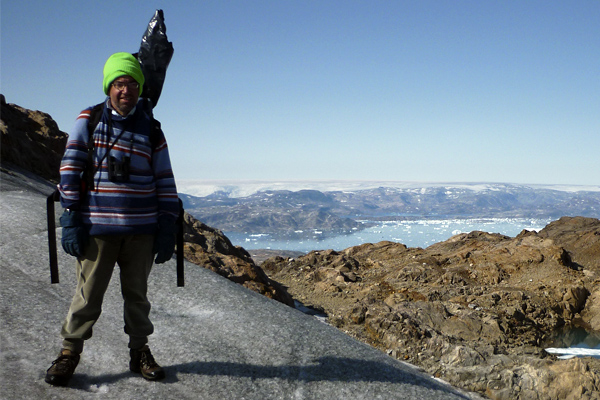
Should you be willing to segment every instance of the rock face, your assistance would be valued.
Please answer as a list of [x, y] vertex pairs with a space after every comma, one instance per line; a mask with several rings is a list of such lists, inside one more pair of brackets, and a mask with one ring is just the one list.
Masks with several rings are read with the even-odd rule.
[[557, 329], [578, 324], [597, 328], [600, 318], [600, 284], [600, 220], [588, 218], [562, 218], [538, 233], [524, 231], [515, 238], [480, 232], [459, 235], [424, 249], [407, 247], [401, 244], [389, 242], [362, 245], [341, 251], [315, 251], [296, 259], [276, 257], [265, 261], [261, 266], [274, 279], [286, 285], [293, 296], [305, 304], [324, 311], [333, 325], [395, 357], [411, 362], [456, 386], [483, 394], [493, 399], [600, 399], [600, 361], [591, 358], [560, 360], [542, 351]]
[[3, 95], [0, 95], [1, 108], [0, 112], [1, 152], [0, 159], [3, 165], [12, 164], [38, 175], [53, 182], [57, 182], [59, 178], [59, 171], [60, 163], [67, 139], [67, 134], [59, 130], [58, 125], [48, 114], [38, 111], [28, 110], [13, 104], [7, 104]]

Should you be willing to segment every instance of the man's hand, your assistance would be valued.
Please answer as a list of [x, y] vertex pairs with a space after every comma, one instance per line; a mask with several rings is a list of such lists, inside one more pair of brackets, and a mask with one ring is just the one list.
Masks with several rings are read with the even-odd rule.
[[60, 219], [60, 223], [62, 227], [62, 234], [61, 243], [64, 250], [69, 254], [76, 257], [83, 255], [88, 238], [87, 231], [83, 224], [81, 213], [77, 211], [69, 210], [65, 210]]
[[174, 252], [176, 239], [176, 231], [175, 220], [165, 215], [159, 217], [158, 229], [154, 243], [154, 254], [158, 254], [155, 260], [156, 264], [160, 264], [170, 260]]

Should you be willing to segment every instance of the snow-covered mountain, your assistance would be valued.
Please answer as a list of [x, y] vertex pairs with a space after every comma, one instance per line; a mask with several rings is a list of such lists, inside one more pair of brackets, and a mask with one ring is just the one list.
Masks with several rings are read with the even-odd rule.
[[294, 236], [294, 232], [318, 230], [329, 236], [352, 232], [370, 226], [363, 221], [445, 218], [524, 218], [557, 219], [563, 216], [581, 216], [598, 218], [600, 214], [600, 186], [572, 186], [487, 183], [437, 183], [338, 181], [250, 182], [218, 182], [178, 181], [180, 195], [187, 211], [203, 222], [227, 232], [264, 233], [286, 237]]
[[466, 189], [474, 191], [491, 190], [501, 190], [507, 187], [516, 187], [553, 190], [567, 192], [600, 192], [600, 185], [557, 185], [493, 183], [477, 182], [421, 182], [399, 181], [370, 181], [336, 180], [300, 180], [280, 181], [242, 180], [238, 181], [232, 180], [177, 180], [178, 190], [183, 193], [198, 197], [203, 197], [218, 193], [234, 198], [246, 197], [261, 192], [283, 190], [293, 191], [308, 190], [317, 190], [322, 192], [341, 191], [358, 191], [383, 187], [394, 189], [418, 189], [439, 188]]

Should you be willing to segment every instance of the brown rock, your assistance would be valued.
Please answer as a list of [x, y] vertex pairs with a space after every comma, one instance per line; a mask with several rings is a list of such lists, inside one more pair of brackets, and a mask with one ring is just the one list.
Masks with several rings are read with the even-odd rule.
[[586, 303], [587, 297], [588, 299], [589, 291], [585, 287], [581, 286], [576, 286], [574, 287], [569, 287], [563, 296], [564, 308], [568, 315], [574, 315], [582, 311]]
[[570, 254], [573, 262], [582, 268], [588, 269], [596, 272], [600, 270], [600, 220], [594, 218], [574, 217], [564, 217], [551, 223], [538, 233], [541, 238], [551, 237], [553, 241], [566, 249]]
[[582, 318], [589, 326], [592, 331], [600, 332], [600, 282], [596, 281], [595, 286], [591, 294], [588, 298], [585, 309], [582, 312]]
[[590, 370], [590, 365], [583, 360], [578, 358], [559, 361], [549, 366], [549, 373], [551, 379], [547, 388], [536, 388], [541, 395], [547, 393], [547, 398], [552, 398], [570, 400], [595, 399], [600, 399], [600, 381], [598, 378], [598, 373]]

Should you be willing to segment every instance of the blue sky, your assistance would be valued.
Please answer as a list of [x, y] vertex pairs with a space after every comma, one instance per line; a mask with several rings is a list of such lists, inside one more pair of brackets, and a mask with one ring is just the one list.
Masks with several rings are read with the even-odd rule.
[[69, 132], [79, 111], [102, 100], [102, 67], [108, 55], [120, 51], [137, 52], [146, 26], [156, 9], [164, 9], [167, 33], [175, 48], [163, 91], [155, 112], [167, 136], [177, 179], [224, 180], [378, 180], [444, 182], [493, 182], [600, 185], [600, 2], [596, 0], [560, 1], [449, 1], [288, 1], [56, 1], [3, 1], [1, 5], [1, 90], [8, 102], [49, 113], [64, 131]]

